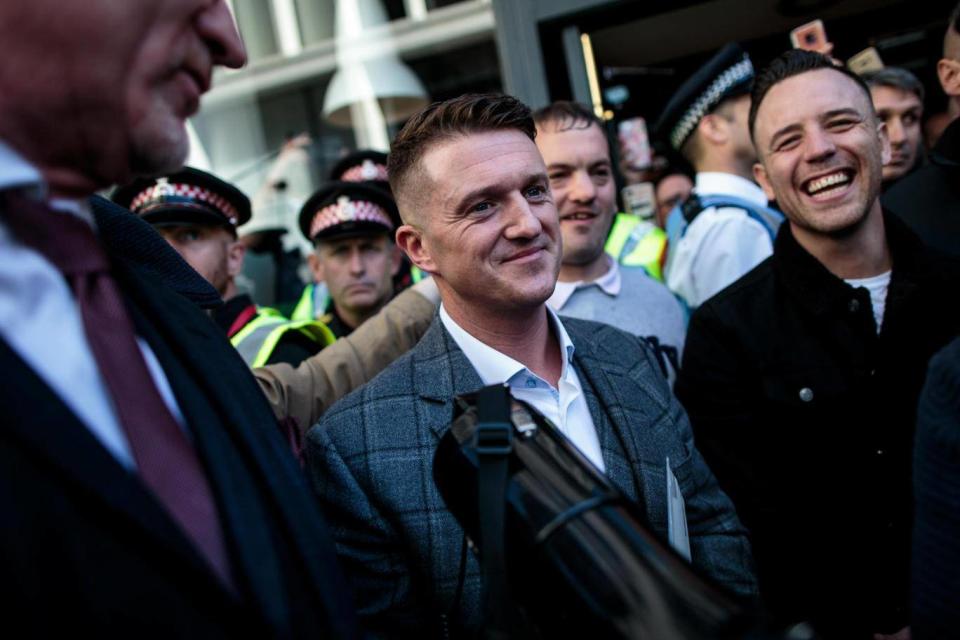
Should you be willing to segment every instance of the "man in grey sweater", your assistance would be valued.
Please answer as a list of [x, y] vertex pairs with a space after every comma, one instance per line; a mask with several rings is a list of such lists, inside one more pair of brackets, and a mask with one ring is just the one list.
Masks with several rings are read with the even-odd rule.
[[547, 303], [561, 315], [603, 322], [646, 339], [657, 353], [661, 368], [672, 384], [685, 337], [685, 319], [682, 307], [666, 287], [649, 276], [643, 268], [619, 265], [603, 251], [616, 208], [616, 192], [609, 146], [600, 122], [588, 108], [577, 103], [560, 101], [540, 110], [534, 116], [537, 128], [536, 144], [546, 164], [551, 188], [559, 214], [563, 245], [561, 269], [555, 291]]

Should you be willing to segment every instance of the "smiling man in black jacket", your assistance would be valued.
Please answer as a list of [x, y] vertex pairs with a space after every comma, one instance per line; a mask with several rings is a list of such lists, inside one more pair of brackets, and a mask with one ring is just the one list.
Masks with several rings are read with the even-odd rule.
[[878, 200], [883, 162], [890, 148], [863, 81], [818, 54], [793, 50], [775, 60], [755, 81], [750, 123], [759, 158], [754, 174], [769, 198], [778, 202], [789, 222], [777, 237], [773, 256], [699, 308], [692, 318], [684, 361], [675, 391], [690, 414], [699, 447], [752, 534], [762, 597], [780, 622], [810, 620], [825, 638], [907, 637], [911, 502], [910, 467], [916, 405], [928, 358], [958, 331], [959, 265], [928, 250], [900, 221], [884, 213]]

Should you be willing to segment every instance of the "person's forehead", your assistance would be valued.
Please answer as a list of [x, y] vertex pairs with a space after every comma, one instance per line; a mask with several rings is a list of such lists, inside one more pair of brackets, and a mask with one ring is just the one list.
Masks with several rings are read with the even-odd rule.
[[758, 133], [765, 131], [772, 133], [781, 128], [807, 118], [816, 117], [832, 110], [849, 108], [864, 114], [870, 113], [872, 106], [870, 99], [859, 85], [851, 78], [838, 71], [823, 68], [802, 73], [786, 78], [771, 87], [758, 107], [756, 129]]
[[340, 238], [329, 238], [320, 240], [320, 245], [333, 249], [340, 247], [352, 247], [366, 244], [388, 238], [386, 233], [370, 233], [368, 234], [358, 234]]
[[556, 125], [549, 125], [543, 128], [538, 127], [537, 144], [547, 164], [572, 159], [587, 159], [592, 162], [601, 159], [609, 160], [609, 148], [605, 134], [595, 123], [590, 123], [588, 127], [578, 126], [559, 130]]
[[668, 192], [679, 190], [690, 187], [692, 187], [692, 180], [688, 177], [682, 174], [673, 174], [665, 177], [657, 184], [657, 191]]
[[916, 106], [921, 104], [919, 97], [914, 93], [901, 88], [882, 85], [871, 87], [871, 94], [875, 107], [879, 109], [888, 106], [902, 106], [908, 108]]
[[463, 134], [453, 137], [428, 149], [421, 160], [423, 168], [433, 185], [441, 187], [445, 193], [440, 193], [442, 197], [452, 193], [463, 193], [504, 180], [505, 174], [512, 175], [544, 171], [544, 163], [534, 142], [519, 130], [510, 129]]

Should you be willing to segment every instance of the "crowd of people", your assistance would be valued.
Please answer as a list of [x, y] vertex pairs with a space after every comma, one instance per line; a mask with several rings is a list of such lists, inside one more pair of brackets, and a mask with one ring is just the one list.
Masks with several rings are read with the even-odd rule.
[[251, 218], [251, 199], [223, 178], [188, 166], [185, 120], [196, 112], [216, 66], [242, 67], [246, 52], [223, 0], [0, 3], [0, 79], [0, 360], [8, 374], [0, 452], [0, 552], [8, 577], [3, 606], [7, 624], [33, 638], [78, 631], [106, 637], [475, 637], [485, 632], [485, 577], [475, 547], [435, 486], [433, 453], [452, 420], [456, 398], [499, 383], [545, 418], [645, 516], [647, 530], [672, 545], [702, 576], [771, 628], [831, 639], [946, 638], [960, 636], [960, 545], [945, 535], [960, 512], [960, 117], [951, 121], [927, 153], [922, 127], [925, 92], [942, 90], [960, 115], [960, 5], [947, 21], [936, 89], [893, 66], [859, 75], [825, 53], [792, 48], [758, 68], [739, 44], [727, 44], [679, 87], [661, 113], [653, 133], [693, 171], [659, 170], [650, 219], [618, 211], [616, 159], [603, 123], [588, 106], [561, 100], [535, 110], [508, 95], [471, 94], [432, 104], [406, 121], [386, 154], [362, 149], [343, 158], [298, 214], [312, 280], [288, 310], [260, 306], [238, 284], [246, 251], [237, 229]]

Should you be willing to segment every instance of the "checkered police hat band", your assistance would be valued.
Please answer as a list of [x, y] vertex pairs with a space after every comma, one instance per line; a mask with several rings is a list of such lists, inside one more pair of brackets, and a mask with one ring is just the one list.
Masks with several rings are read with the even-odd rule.
[[351, 200], [341, 197], [338, 201], [322, 208], [315, 214], [311, 223], [309, 237], [313, 238], [323, 231], [347, 222], [371, 222], [383, 225], [388, 230], [393, 230], [393, 224], [387, 212], [381, 207], [371, 202], [358, 200]]
[[730, 89], [752, 78], [754, 74], [754, 68], [749, 58], [745, 58], [719, 75], [693, 103], [679, 121], [670, 134], [670, 142], [674, 149], [679, 150], [702, 118], [719, 103]]
[[339, 178], [341, 181], [348, 182], [379, 181], [388, 181], [387, 169], [384, 165], [367, 160], [363, 164], [352, 167], [345, 171]]
[[189, 205], [191, 201], [205, 205], [204, 209], [211, 210], [224, 216], [230, 224], [236, 225], [239, 215], [238, 211], [226, 198], [212, 191], [190, 184], [168, 183], [159, 183], [148, 188], [136, 196], [131, 202], [130, 210], [136, 213], [142, 213], [146, 210], [161, 204], [168, 204]]

